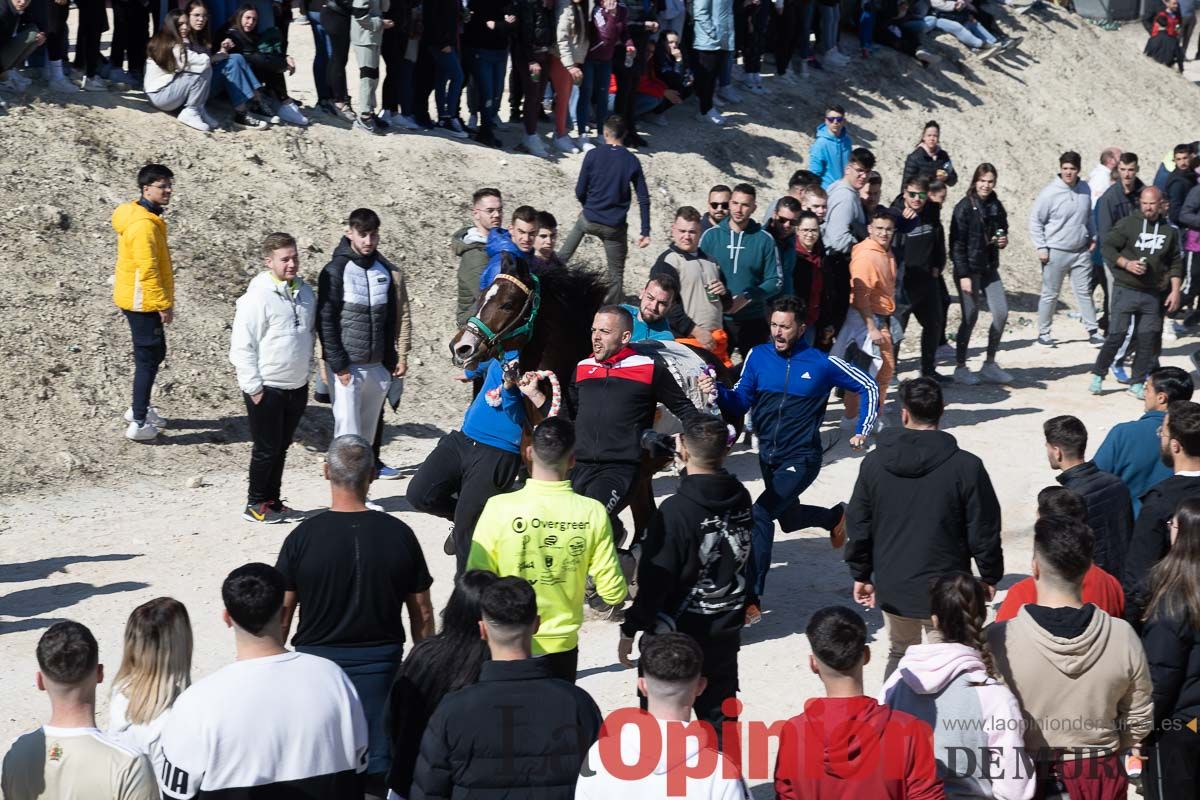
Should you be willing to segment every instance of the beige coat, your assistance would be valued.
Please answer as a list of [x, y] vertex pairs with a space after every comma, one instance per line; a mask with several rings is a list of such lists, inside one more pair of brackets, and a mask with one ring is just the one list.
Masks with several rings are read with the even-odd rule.
[[589, 47], [587, 32], [587, 0], [577, 5], [569, 0], [557, 0], [556, 10], [557, 14], [557, 32], [558, 54], [564, 67], [582, 66], [586, 58]]

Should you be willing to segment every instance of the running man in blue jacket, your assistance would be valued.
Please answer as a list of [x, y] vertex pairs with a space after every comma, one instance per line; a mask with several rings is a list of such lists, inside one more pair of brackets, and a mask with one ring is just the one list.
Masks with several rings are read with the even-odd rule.
[[[855, 449], [862, 448], [875, 423], [878, 404], [878, 387], [870, 376], [846, 362], [804, 344], [806, 306], [803, 300], [785, 295], [771, 303], [770, 329], [771, 341], [753, 348], [743, 365], [741, 377], [733, 389], [716, 386], [721, 410], [736, 414], [751, 413], [754, 430], [759, 440], [759, 459], [765, 487], [753, 506], [754, 530], [746, 576], [751, 582], [746, 611], [748, 625], [761, 620], [760, 602], [771, 560], [775, 519], [786, 533], [818, 526], [830, 531], [832, 546], [839, 547], [845, 542], [844, 503], [830, 508], [802, 505], [798, 498], [819, 476], [823, 454], [820, 431], [830, 391], [836, 387], [860, 393], [858, 432], [849, 441]], [[705, 376], [698, 381], [702, 391], [711, 392], [715, 383]]]

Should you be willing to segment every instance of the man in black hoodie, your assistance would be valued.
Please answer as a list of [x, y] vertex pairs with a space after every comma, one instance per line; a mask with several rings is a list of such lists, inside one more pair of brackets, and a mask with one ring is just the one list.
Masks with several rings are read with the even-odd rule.
[[538, 626], [537, 601], [533, 588], [523, 577], [501, 577], [483, 591], [481, 602], [481, 630], [492, 659], [483, 664], [477, 683], [447, 695], [435, 710], [422, 739], [409, 799], [464, 797], [505, 797], [511, 800], [572, 800], [583, 759], [600, 732], [601, 712], [586, 691], [553, 676], [547, 658], [532, 658], [532, 638]]
[[637, 632], [647, 635], [675, 630], [691, 635], [702, 646], [707, 687], [693, 702], [697, 719], [712, 724], [720, 739], [723, 721], [737, 718], [724, 716], [721, 706], [725, 699], [736, 696], [738, 685], [738, 652], [747, 596], [746, 569], [753, 527], [751, 496], [738, 479], [722, 467], [728, 449], [727, 428], [720, 418], [705, 414], [686, 426], [679, 455], [686, 471], [676, 494], [665, 500], [650, 522], [638, 570], [638, 593], [621, 626], [618, 659], [626, 666], [634, 666], [629, 659]]
[[865, 457], [846, 514], [848, 541], [843, 554], [854, 580], [854, 600], [867, 608], [881, 608], [887, 624], [890, 650], [884, 679], [892, 673], [909, 646], [920, 643], [922, 631], [935, 636], [930, 617], [929, 580], [953, 571], [970, 572], [973, 558], [990, 597], [1004, 573], [1001, 540], [1001, 509], [985, 467], [978, 457], [959, 449], [954, 437], [936, 428], [945, 407], [941, 387], [933, 378], [922, 377], [904, 382], [899, 389], [903, 429], [888, 428], [879, 434], [877, 448]]
[[391, 288], [393, 265], [378, 252], [380, 217], [370, 209], [360, 208], [351, 213], [345, 234], [319, 276], [317, 308], [317, 330], [332, 392], [335, 437], [350, 434], [358, 435], [369, 441], [373, 439], [392, 376], [398, 371], [399, 359], [396, 347], [397, 297]]
[[[1102, 245], [1112, 227], [1138, 209], [1138, 198], [1145, 185], [1137, 176], [1139, 165], [1137, 153], [1125, 152], [1120, 155], [1116, 168], [1117, 180], [1102, 194], [1095, 208], [1097, 237], [1102, 257]], [[1107, 332], [1108, 319], [1113, 280], [1113, 266], [1105, 261], [1103, 266], [1105, 279], [1103, 290], [1103, 310], [1100, 327]], [[1113, 371], [1115, 377], [1122, 383], [1129, 382], [1124, 367], [1132, 340], [1131, 335], [1119, 351]]]
[[1173, 469], [1174, 474], [1156, 485], [1144, 494], [1127, 555], [1122, 581], [1126, 596], [1126, 619], [1139, 630], [1148, 599], [1148, 575], [1151, 569], [1170, 549], [1169, 525], [1180, 503], [1186, 499], [1200, 496], [1200, 404], [1188, 401], [1177, 401], [1170, 404], [1159, 430], [1162, 462]]
[[906, 329], [910, 315], [914, 313], [922, 327], [921, 346], [921, 374], [941, 382], [952, 382], [950, 378], [936, 373], [936, 353], [944, 324], [944, 314], [941, 295], [941, 274], [945, 266], [947, 253], [944, 228], [940, 220], [940, 208], [928, 203], [929, 179], [916, 174], [906, 182], [902, 193], [890, 205], [896, 216], [896, 234], [893, 243], [904, 292], [910, 307], [901, 317], [901, 324]]

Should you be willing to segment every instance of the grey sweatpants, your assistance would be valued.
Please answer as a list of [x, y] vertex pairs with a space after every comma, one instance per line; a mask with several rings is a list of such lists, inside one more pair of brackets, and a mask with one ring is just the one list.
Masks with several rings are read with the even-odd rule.
[[1056, 307], [1064, 278], [1069, 276], [1072, 289], [1085, 330], [1090, 334], [1098, 329], [1095, 308], [1089, 287], [1092, 270], [1091, 257], [1089, 250], [1074, 252], [1050, 249], [1049, 262], [1042, 267], [1042, 284], [1038, 312], [1039, 336], [1049, 336]]
[[351, 48], [359, 67], [360, 78], [359, 82], [358, 105], [360, 112], [373, 112], [376, 107], [376, 93], [379, 81], [379, 70], [381, 54], [381, 48], [380, 44], [366, 45], [352, 44]]
[[332, 391], [333, 412], [335, 427], [334, 436], [353, 434], [361, 436], [368, 442], [373, 441], [380, 414], [391, 380], [391, 374], [381, 363], [369, 364], [352, 364], [349, 370], [351, 377], [350, 385], [343, 385], [336, 375], [326, 376]]
[[957, 281], [960, 290], [961, 320], [956, 339], [956, 361], [958, 366], [965, 366], [971, 334], [977, 322], [981, 298], [985, 297], [992, 317], [989, 329], [986, 352], [986, 360], [994, 361], [1007, 320], [1008, 308], [1004, 287], [997, 272], [986, 275], [972, 275], [972, 292], [962, 292], [961, 281]]
[[182, 107], [192, 108], [198, 112], [203, 109], [210, 92], [212, 80], [212, 72], [211, 67], [199, 74], [190, 72], [179, 72], [168, 85], [158, 91], [147, 93], [149, 100], [156, 108], [168, 112], [172, 112]]
[[600, 239], [604, 247], [606, 259], [606, 278], [610, 284], [604, 303], [613, 304], [623, 302], [624, 298], [623, 278], [628, 249], [627, 224], [623, 223], [616, 227], [591, 222], [581, 213], [557, 254], [564, 263], [569, 263], [585, 235], [593, 235]]

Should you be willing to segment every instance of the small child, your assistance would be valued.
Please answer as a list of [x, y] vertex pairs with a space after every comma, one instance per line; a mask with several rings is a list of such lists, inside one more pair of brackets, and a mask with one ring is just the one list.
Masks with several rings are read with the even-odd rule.
[[866, 625], [854, 610], [835, 605], [814, 612], [805, 631], [813, 653], [809, 657], [810, 669], [820, 677], [826, 697], [807, 700], [804, 712], [788, 720], [782, 730], [774, 779], [777, 796], [782, 800], [805, 798], [864, 798], [896, 800], [931, 800], [945, 797], [933, 752], [933, 733], [927, 724], [909, 714], [894, 710], [863, 694], [863, 667], [870, 660]]

